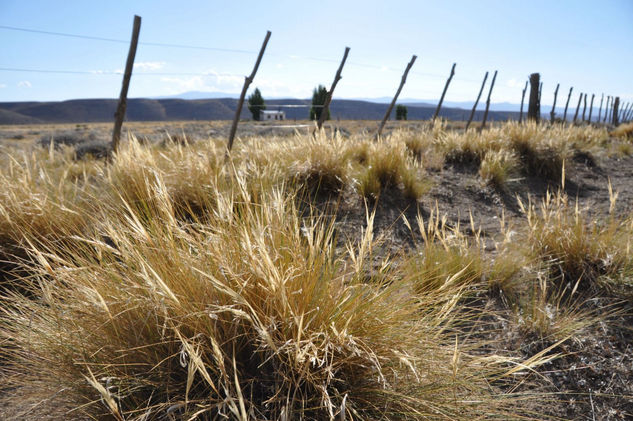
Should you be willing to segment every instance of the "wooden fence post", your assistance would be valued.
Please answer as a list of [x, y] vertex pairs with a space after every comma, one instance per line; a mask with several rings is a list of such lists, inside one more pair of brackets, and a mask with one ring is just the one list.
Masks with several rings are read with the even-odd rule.
[[583, 95], [583, 93], [580, 93], [580, 94], [574, 116], [573, 123], [576, 124], [579, 112], [582, 99]]
[[125, 69], [121, 91], [115, 115], [115, 120], [111, 145], [111, 152], [116, 154], [120, 142], [121, 130], [126, 111], [127, 103], [127, 95], [135, 58], [140, 30], [141, 24], [141, 17], [136, 15], [134, 17], [132, 36]]
[[491, 94], [493, 90], [497, 74], [497, 70], [495, 70], [491, 83], [486, 103], [486, 106], [481, 126], [480, 125], [479, 131], [481, 131], [484, 129], [486, 122], [489, 110], [490, 102], [491, 98]]
[[403, 75], [398, 89], [393, 99], [388, 108], [382, 121], [379, 126], [376, 136], [377, 137], [381, 136], [382, 131], [390, 115], [392, 110], [403, 87], [406, 81], [407, 76], [417, 57], [416, 55], [413, 55], [411, 60], [408, 64]]
[[592, 94], [590, 105], [589, 113], [588, 117], [588, 121], [591, 125], [592, 112], [594, 99], [595, 98], [595, 94]]
[[613, 109], [613, 113], [612, 122], [614, 126], [618, 126], [619, 122], [618, 118], [618, 114], [620, 101], [620, 97], [616, 97], [614, 103]]
[[522, 96], [520, 109], [519, 124], [521, 124], [523, 119], [523, 112], [524, 100], [528, 85], [528, 82], [526, 81], [524, 89], [522, 91]]
[[573, 87], [570, 87], [570, 88], [564, 112], [564, 114], [563, 120], [566, 124], [567, 120], [567, 116], [568, 106], [572, 95]]
[[633, 111], [633, 103], [629, 103], [629, 106], [627, 111], [625, 115], [625, 119], [627, 122], [632, 118], [630, 118]]
[[601, 116], [602, 108], [604, 97], [604, 93], [601, 94], [601, 99], [599, 108], [599, 112], [597, 122], [600, 123], [601, 121]]
[[542, 92], [543, 82], [540, 82], [539, 84], [538, 97], [538, 110], [539, 120], [540, 122], [541, 114], [541, 96]]
[[266, 47], [271, 35], [270, 31], [268, 30], [258, 56], [254, 67], [252, 72], [249, 76], [245, 77], [245, 81], [240, 96], [237, 106], [236, 112], [231, 128], [228, 140], [227, 149], [227, 158], [230, 151], [231, 151], [238, 124], [246, 93], [255, 76], [259, 66], [264, 54]]
[[603, 119], [603, 123], [607, 123], [606, 122], [608, 118], [609, 110], [610, 106], [611, 96], [607, 96], [607, 99], [605, 107], [605, 114]]
[[340, 79], [342, 79], [341, 73], [347, 58], [350, 48], [345, 46], [345, 50], [343, 58], [337, 71], [334, 79], [330, 89], [327, 94], [325, 102], [321, 111], [321, 113], [317, 123], [318, 130], [321, 129], [324, 122], [327, 117], [334, 90], [336, 86]]
[[587, 104], [587, 93], [585, 93], [583, 97], [583, 106], [582, 121], [584, 122], [587, 120], [585, 119]]
[[483, 91], [489, 73], [487, 72], [486, 72], [477, 98], [474, 104], [467, 123], [465, 129], [465, 131], [467, 131], [473, 119], [476, 109], [477, 106]]
[[433, 125], [439, 113], [448, 88], [451, 81], [455, 73], [455, 71], [456, 63], [453, 63], [450, 74], [449, 78], [447, 80], [443, 91], [432, 119], [431, 126]]
[[554, 99], [552, 109], [550, 115], [550, 121], [553, 123], [555, 119], [555, 110], [557, 98], [557, 96], [560, 84], [557, 84], [554, 94]]
[[540, 82], [540, 74], [538, 73], [531, 74], [529, 79], [530, 83], [530, 93], [528, 109], [528, 114], [527, 116], [528, 120], [532, 120], [538, 123], [540, 120], [540, 111], [538, 107], [539, 88]]
[[624, 122], [623, 121], [623, 117], [624, 113], [625, 112], [627, 107], [628, 107], [628, 103], [624, 103], [620, 109], [619, 116], [618, 118], [620, 123]]

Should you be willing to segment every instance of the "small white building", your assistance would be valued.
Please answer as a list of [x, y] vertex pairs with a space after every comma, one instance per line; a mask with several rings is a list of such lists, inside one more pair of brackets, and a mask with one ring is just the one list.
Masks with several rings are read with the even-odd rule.
[[260, 121], [279, 120], [285, 120], [285, 112], [283, 111], [274, 111], [262, 110], [260, 116]]

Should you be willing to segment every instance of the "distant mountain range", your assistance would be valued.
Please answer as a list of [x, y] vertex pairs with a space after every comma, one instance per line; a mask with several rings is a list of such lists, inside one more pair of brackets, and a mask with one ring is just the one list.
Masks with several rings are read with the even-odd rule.
[[[202, 99], [239, 98], [239, 94], [222, 92], [190, 91], [174, 95], [153, 97], [152, 99], [186, 99], [190, 100], [197, 99]], [[422, 99], [402, 98], [397, 102], [409, 106], [423, 106], [434, 107], [438, 104], [438, 99]], [[520, 105], [506, 102], [491, 103], [490, 110], [497, 111], [520, 111]], [[470, 110], [475, 103], [472, 101], [444, 101], [443, 106], [457, 108], [464, 108]], [[363, 97], [361, 98], [347, 98], [350, 100], [356, 100], [384, 104], [389, 104], [393, 97]], [[282, 97], [271, 97], [266, 96], [265, 100], [285, 99]], [[481, 100], [477, 107], [482, 109], [485, 107], [485, 103]], [[525, 103], [524, 110], [528, 107]]]
[[[74, 123], [93, 122], [112, 122], [117, 103], [116, 99], [80, 99], [57, 102], [8, 102], [0, 103], [0, 124]], [[163, 98], [151, 99], [129, 99], [126, 115], [127, 121], [220, 120], [227, 120], [233, 118], [237, 105], [237, 98], [224, 98], [196, 99]], [[332, 119], [373, 120], [381, 120], [389, 104], [378, 102], [362, 100], [334, 99], [330, 107]], [[292, 120], [303, 120], [308, 119], [311, 99], [266, 99], [267, 110], [279, 109], [285, 111], [286, 118]], [[425, 103], [406, 102], [408, 106], [408, 119], [413, 120], [430, 119], [436, 107]], [[449, 106], [448, 102], [442, 109], [440, 116], [451, 120], [463, 120], [468, 118], [470, 109]], [[490, 111], [489, 120], [505, 120], [518, 118], [518, 113], [510, 111]], [[249, 119], [251, 115], [245, 104], [240, 118]], [[194, 98], [201, 93], [190, 92], [184, 96]], [[474, 119], [481, 119], [484, 111], [477, 111]]]

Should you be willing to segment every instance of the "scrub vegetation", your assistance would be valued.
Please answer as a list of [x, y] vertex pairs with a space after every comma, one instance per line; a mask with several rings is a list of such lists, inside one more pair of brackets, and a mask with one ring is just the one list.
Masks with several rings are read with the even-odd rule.
[[[337, 420], [422, 419], [557, 419], [589, 414], [605, 419], [633, 416], [630, 351], [633, 289], [633, 217], [627, 210], [633, 195], [624, 188], [626, 176], [610, 179], [596, 197], [580, 183], [587, 175], [604, 176], [606, 166], [630, 163], [631, 136], [588, 126], [518, 124], [509, 122], [481, 132], [448, 129], [445, 124], [396, 130], [377, 140], [365, 132], [251, 136], [241, 139], [228, 157], [223, 139], [214, 136], [183, 142], [143, 142], [131, 135], [109, 162], [89, 154], [78, 157], [73, 144], [21, 145], [4, 146], [0, 164], [0, 412], [2, 419], [202, 420], [221, 419]], [[580, 363], [597, 373], [614, 372], [612, 380], [605, 385]]]

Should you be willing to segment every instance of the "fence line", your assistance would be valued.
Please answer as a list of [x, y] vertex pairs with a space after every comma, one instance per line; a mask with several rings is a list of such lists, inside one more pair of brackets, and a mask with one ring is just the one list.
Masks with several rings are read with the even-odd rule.
[[[75, 38], [97, 41], [119, 43], [127, 43], [128, 41], [121, 39], [43, 30], [4, 25], [0, 25], [0, 29], [33, 33], [50, 36], [55, 36]], [[627, 121], [630, 116], [629, 103], [624, 102], [620, 105], [620, 98], [616, 96], [608, 96], [603, 120], [614, 123], [622, 121]], [[193, 49], [241, 54], [254, 54], [258, 52], [252, 50], [207, 46], [138, 41], [138, 45], [167, 48]], [[38, 69], [15, 67], [0, 67], [0, 71], [26, 72], [39, 73], [88, 75], [122, 75], [122, 71], [92, 71], [49, 69]], [[219, 72], [136, 72], [135, 76], [216, 76], [243, 77], [235, 73]], [[283, 57], [294, 59], [311, 60], [332, 63], [338, 62], [338, 60], [327, 58], [287, 54], [271, 53], [270, 56]], [[453, 65], [450, 76], [445, 85], [436, 109], [433, 120], [439, 115], [443, 100], [447, 92], [449, 85], [455, 74], [455, 65]], [[397, 72], [400, 70], [385, 66], [350, 61], [347, 65]], [[585, 121], [585, 116], [587, 105], [587, 93], [581, 93], [575, 112], [573, 121], [577, 122], [581, 100], [585, 99], [581, 121]], [[410, 75], [444, 78], [442, 74], [429, 72], [411, 71]], [[457, 76], [456, 83], [479, 84], [478, 80]], [[276, 107], [296, 108], [314, 106], [306, 104], [275, 104]], [[550, 121], [554, 121], [559, 83], [556, 88]], [[570, 88], [569, 95], [567, 99], [563, 121], [567, 121], [567, 110], [573, 88]], [[540, 118], [540, 96], [542, 88], [542, 82], [538, 87], [538, 118]], [[588, 122], [592, 121], [593, 100], [596, 94], [592, 94]], [[489, 107], [488, 103], [492, 94], [493, 85], [491, 85], [485, 115]], [[602, 115], [602, 97], [598, 115], [598, 123]], [[478, 100], [474, 105], [470, 120], [477, 106]], [[522, 120], [523, 106], [521, 107], [519, 120]], [[480, 97], [485, 83], [485, 78], [480, 91]], [[500, 87], [506, 92], [512, 88]], [[392, 104], [398, 99], [396, 95]], [[315, 105], [319, 107], [328, 107], [321, 105]], [[402, 89], [403, 82], [398, 92]]]

